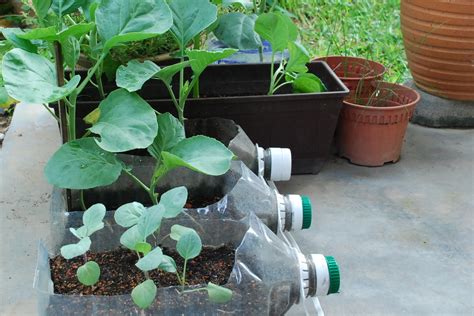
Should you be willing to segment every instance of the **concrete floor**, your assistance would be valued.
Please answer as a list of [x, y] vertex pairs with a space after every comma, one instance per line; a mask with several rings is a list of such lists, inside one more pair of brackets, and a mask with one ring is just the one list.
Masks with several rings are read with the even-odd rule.
[[[341, 293], [320, 299], [326, 315], [474, 315], [473, 273], [474, 167], [474, 130], [436, 130], [410, 125], [402, 159], [399, 163], [378, 168], [367, 168], [351, 165], [343, 159], [333, 158], [318, 176], [295, 176], [291, 182], [278, 184], [282, 192], [306, 194], [312, 198], [315, 210], [312, 230], [294, 234], [305, 253], [322, 253], [336, 256], [342, 271]], [[51, 188], [44, 180], [42, 172], [45, 163], [60, 142], [55, 123], [40, 106], [20, 105], [17, 110], [0, 155], [0, 315], [35, 315], [34, 294], [32, 287], [37, 241], [48, 238], [49, 201]], [[295, 306], [288, 315], [303, 315], [301, 307]]]

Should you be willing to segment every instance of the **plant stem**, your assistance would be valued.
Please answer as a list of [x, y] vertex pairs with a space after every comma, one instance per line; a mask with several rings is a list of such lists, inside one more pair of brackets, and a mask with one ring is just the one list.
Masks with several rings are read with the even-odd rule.
[[87, 210], [87, 208], [85, 204], [84, 197], [84, 190], [80, 190], [80, 202], [82, 210], [85, 211]]
[[185, 259], [183, 268], [182, 281], [182, 285], [184, 288], [186, 281], [186, 275], [187, 261], [189, 260]]
[[178, 100], [177, 100], [175, 95], [173, 91], [171, 86], [167, 84], [165, 84], [168, 90], [174, 104], [177, 111], [178, 111], [178, 110], [180, 106]]
[[269, 91], [268, 95], [273, 95], [273, 89], [275, 82], [274, 64], [275, 60], [275, 53], [276, 52], [272, 51], [271, 64], [271, 79]]
[[50, 109], [48, 105], [44, 104], [42, 104], [49, 113], [59, 122], [60, 120], [58, 116], [56, 116], [56, 114]]
[[147, 191], [152, 201], [155, 205], [158, 204], [157, 199], [157, 197], [152, 190], [147, 186], [139, 179], [129, 171], [125, 169], [123, 171], [133, 180], [139, 185], [146, 191]]
[[76, 94], [79, 95], [84, 89], [88, 83], [92, 78], [102, 62], [103, 62], [107, 55], [106, 54], [102, 54], [97, 62], [93, 67], [94, 68], [90, 69], [86, 78], [79, 86], [80, 87], [76, 88]]
[[[199, 98], [200, 95], [199, 80], [198, 80], [193, 88], [193, 97], [195, 98]], [[194, 39], [194, 48], [195, 50], [199, 50], [201, 47], [201, 38], [199, 33]]]

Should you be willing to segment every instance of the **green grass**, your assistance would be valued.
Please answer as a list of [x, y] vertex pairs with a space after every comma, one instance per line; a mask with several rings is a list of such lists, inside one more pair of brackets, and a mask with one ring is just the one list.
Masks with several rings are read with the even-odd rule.
[[407, 78], [408, 72], [400, 25], [400, 0], [279, 0], [285, 7], [297, 16], [302, 33], [303, 42], [313, 56], [341, 55], [362, 57], [377, 61], [385, 65], [388, 70], [384, 80], [391, 82], [402, 82]]

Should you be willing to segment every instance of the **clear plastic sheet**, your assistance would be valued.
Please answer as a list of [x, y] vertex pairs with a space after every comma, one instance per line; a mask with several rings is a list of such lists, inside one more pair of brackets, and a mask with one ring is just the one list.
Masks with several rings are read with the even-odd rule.
[[[232, 301], [225, 304], [215, 304], [210, 302], [206, 292], [196, 292], [180, 294], [180, 287], [159, 288], [156, 299], [152, 306], [144, 311], [135, 306], [129, 295], [111, 296], [95, 296], [61, 295], [53, 293], [53, 286], [50, 273], [49, 258], [58, 254], [61, 245], [74, 241], [74, 237], [65, 229], [53, 239], [52, 247], [48, 249], [40, 242], [38, 263], [35, 280], [35, 287], [38, 293], [39, 315], [282, 315], [294, 304], [298, 302], [301, 293], [300, 270], [296, 251], [271, 232], [253, 213], [240, 220], [224, 219], [199, 219], [197, 223], [185, 218], [163, 223], [162, 234], [157, 239], [167, 234], [172, 224], [179, 224], [194, 228], [199, 232], [204, 245], [217, 247], [225, 244], [236, 249], [234, 268], [225, 286], [233, 291]], [[108, 223], [105, 228], [92, 236], [92, 251], [97, 252], [118, 249], [120, 235], [125, 229]]]

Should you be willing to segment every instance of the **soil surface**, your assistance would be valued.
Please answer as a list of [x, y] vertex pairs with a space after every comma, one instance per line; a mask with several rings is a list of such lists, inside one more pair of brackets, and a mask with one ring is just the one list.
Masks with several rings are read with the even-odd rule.
[[201, 197], [193, 199], [189, 199], [185, 205], [184, 207], [189, 209], [196, 208], [202, 208], [216, 203], [220, 201], [223, 197], [224, 196], [216, 196], [211, 198], [209, 197]]
[[[84, 262], [83, 256], [68, 260], [60, 256], [50, 259], [51, 273], [55, 293], [60, 294], [105, 295], [109, 296], [116, 295], [130, 294], [134, 287], [145, 280], [144, 273], [135, 266], [138, 259], [136, 254], [126, 249], [118, 249], [113, 251], [98, 253], [88, 253], [88, 260], [95, 260], [101, 268], [101, 275], [98, 283], [91, 287], [84, 286], [77, 280], [76, 271]], [[206, 284], [210, 282], [220, 285], [226, 284], [233, 268], [235, 252], [231, 247], [224, 246], [219, 248], [204, 247], [200, 255], [187, 263], [186, 281], [188, 285]], [[179, 285], [176, 275], [159, 270], [153, 270], [148, 273], [158, 287], [166, 287]], [[163, 248], [163, 252], [175, 260], [179, 270], [183, 268], [184, 261], [175, 250]]]

